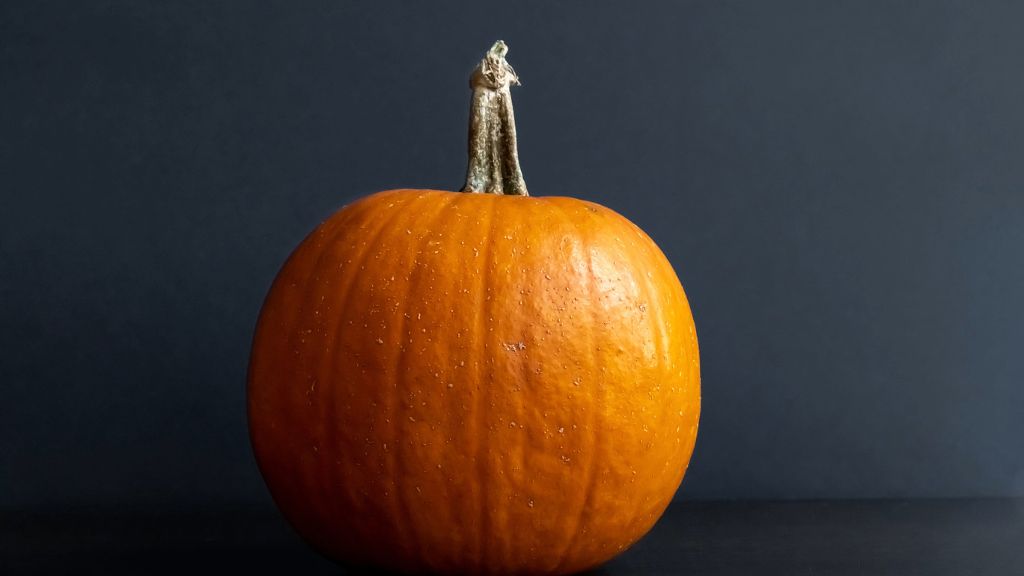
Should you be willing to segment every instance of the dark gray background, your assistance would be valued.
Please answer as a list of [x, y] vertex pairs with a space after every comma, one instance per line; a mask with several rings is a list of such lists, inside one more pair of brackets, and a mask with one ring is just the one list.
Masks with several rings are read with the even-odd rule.
[[0, 13], [0, 507], [270, 505], [249, 450], [244, 417], [244, 381], [250, 336], [264, 293], [285, 256], [312, 227], [338, 207], [362, 195], [391, 187], [458, 187], [464, 172], [468, 72], [494, 39], [505, 38], [524, 85], [514, 91], [526, 179], [534, 195], [573, 195], [611, 206], [644, 228], [671, 258], [691, 298], [702, 347], [705, 409], [695, 458], [681, 494], [690, 498], [934, 497], [1024, 495], [1024, 6], [1014, 2], [843, 2], [518, 3], [174, 2], [5, 2]]

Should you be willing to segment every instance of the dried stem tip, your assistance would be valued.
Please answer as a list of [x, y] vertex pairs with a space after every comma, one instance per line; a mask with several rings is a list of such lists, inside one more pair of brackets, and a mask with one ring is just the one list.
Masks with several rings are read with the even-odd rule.
[[503, 41], [499, 40], [492, 46], [474, 72], [471, 78], [471, 88], [480, 87], [493, 90], [497, 90], [513, 85], [521, 85], [514, 70], [504, 58], [508, 52], [508, 47]]
[[505, 59], [509, 47], [499, 39], [488, 52], [472, 74], [470, 83], [473, 93], [470, 115], [469, 148], [469, 161], [464, 192], [486, 193], [528, 196], [518, 157], [516, 129], [509, 85], [520, 85], [519, 78]]

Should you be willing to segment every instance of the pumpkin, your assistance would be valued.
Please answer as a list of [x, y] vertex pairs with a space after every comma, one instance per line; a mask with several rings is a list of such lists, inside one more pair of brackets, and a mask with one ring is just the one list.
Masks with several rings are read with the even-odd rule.
[[674, 269], [652, 240], [626, 218], [600, 205], [569, 197], [529, 197], [519, 168], [508, 86], [516, 81], [498, 42], [475, 72], [467, 185], [463, 192], [403, 189], [377, 193], [341, 209], [312, 232], [290, 256], [273, 283], [257, 322], [247, 388], [250, 434], [258, 464], [277, 505], [302, 537], [324, 554], [342, 563], [408, 573], [477, 574], [565, 574], [597, 566], [627, 548], [651, 528], [676, 493], [694, 448], [700, 404], [698, 349], [690, 308]]

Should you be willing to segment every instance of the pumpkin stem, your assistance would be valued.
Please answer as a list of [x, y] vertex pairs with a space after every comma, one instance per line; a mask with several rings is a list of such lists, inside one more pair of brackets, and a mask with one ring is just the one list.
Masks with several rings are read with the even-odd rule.
[[473, 72], [470, 83], [473, 93], [470, 115], [469, 142], [469, 160], [463, 192], [529, 196], [518, 158], [516, 129], [510, 91], [510, 84], [520, 85], [519, 78], [505, 59], [508, 48], [505, 42], [498, 40]]

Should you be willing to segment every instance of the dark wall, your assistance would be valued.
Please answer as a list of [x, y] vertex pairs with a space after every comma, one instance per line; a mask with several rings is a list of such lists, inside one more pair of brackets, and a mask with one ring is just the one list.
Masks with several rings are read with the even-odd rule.
[[0, 16], [0, 506], [267, 504], [267, 496], [249, 452], [244, 415], [244, 381], [250, 336], [265, 290], [285, 256], [312, 227], [336, 208], [362, 195], [390, 187], [458, 187], [464, 172], [468, 72], [495, 38], [505, 39], [524, 86], [514, 90], [526, 178], [535, 195], [574, 195], [611, 206], [647, 230], [672, 260], [691, 298], [701, 342], [705, 407], [697, 450], [682, 495], [693, 498], [1024, 495], [1024, 44], [1022, 4], [1007, 2], [867, 2], [505, 3], [203, 2], [2, 2]]

